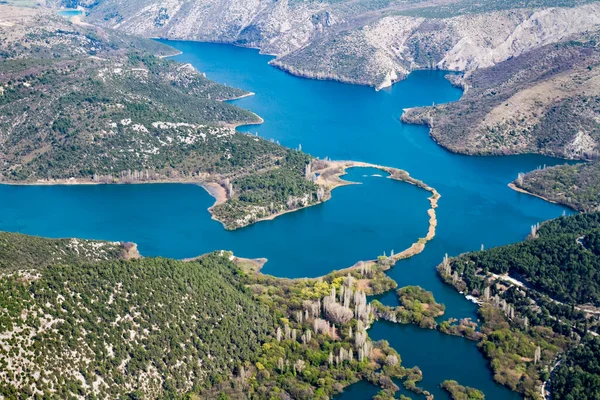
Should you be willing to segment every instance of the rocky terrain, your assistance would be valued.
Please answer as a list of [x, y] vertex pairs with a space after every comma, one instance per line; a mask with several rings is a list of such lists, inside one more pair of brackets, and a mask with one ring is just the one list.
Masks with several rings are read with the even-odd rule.
[[408, 110], [403, 116], [404, 121], [429, 125], [434, 139], [443, 146], [455, 152], [469, 154], [500, 154], [537, 153], [572, 159], [593, 159], [598, 157], [600, 138], [598, 128], [600, 89], [600, 50], [597, 46], [600, 33], [596, 31], [573, 36], [562, 42], [545, 46], [485, 69], [480, 69], [460, 79], [458, 83], [467, 89], [460, 101], [454, 103]]
[[498, 155], [536, 153], [568, 159], [582, 159], [590, 162], [577, 166], [565, 165], [521, 174], [513, 183], [517, 188], [581, 211], [597, 210], [600, 205], [600, 176], [598, 172], [600, 149], [600, 50], [597, 45], [600, 34], [597, 30], [572, 36], [561, 42], [544, 46], [490, 67], [477, 70], [463, 76], [452, 76], [453, 82], [467, 89], [462, 99], [454, 103], [408, 110], [402, 117], [405, 122], [425, 124], [429, 126], [432, 137], [441, 145], [454, 152], [474, 155]]
[[92, 2], [67, 0], [63, 5], [89, 7], [89, 21], [134, 34], [150, 37], [155, 36], [177, 39], [222, 42], [260, 48], [262, 52], [277, 55], [273, 64], [294, 74], [321, 79], [332, 79], [374, 86], [378, 88], [385, 87], [404, 77], [412, 70], [422, 68], [438, 68], [467, 71], [490, 66], [546, 44], [557, 42], [572, 34], [594, 29], [600, 21], [600, 6], [591, 0], [568, 2], [557, 0], [476, 2], [472, 0], [421, 0], [317, 1], [311, 2], [262, 0], [258, 1], [200, 0], [190, 2], [171, 0], [167, 2], [106, 0]]

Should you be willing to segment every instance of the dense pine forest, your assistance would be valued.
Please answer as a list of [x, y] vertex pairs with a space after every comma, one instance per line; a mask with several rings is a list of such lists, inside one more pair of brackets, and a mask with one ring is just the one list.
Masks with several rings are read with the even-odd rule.
[[552, 378], [551, 391], [554, 398], [571, 400], [580, 399], [600, 399], [600, 341], [597, 337], [595, 338], [588, 337], [578, 346], [569, 351], [565, 358], [557, 368], [555, 373]]

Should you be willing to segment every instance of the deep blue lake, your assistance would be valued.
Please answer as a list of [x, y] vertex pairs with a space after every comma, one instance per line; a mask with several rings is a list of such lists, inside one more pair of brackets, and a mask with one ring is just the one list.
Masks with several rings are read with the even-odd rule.
[[[506, 157], [470, 157], [451, 154], [435, 144], [428, 135], [428, 128], [403, 124], [399, 120], [404, 108], [458, 100], [462, 92], [451, 86], [441, 71], [418, 71], [391, 88], [376, 93], [372, 88], [293, 77], [268, 65], [270, 58], [252, 50], [225, 45], [170, 41], [162, 41], [184, 52], [176, 60], [190, 63], [216, 81], [255, 92], [255, 96], [233, 101], [240, 107], [249, 109], [264, 118], [265, 124], [238, 128], [292, 147], [302, 146], [303, 150], [315, 156], [364, 161], [405, 169], [440, 192], [437, 235], [422, 254], [399, 263], [389, 274], [401, 285], [420, 285], [433, 292], [437, 300], [446, 305], [446, 317], [476, 317], [476, 307], [437, 278], [435, 268], [445, 253], [456, 255], [462, 252], [511, 243], [523, 239], [532, 224], [562, 215], [564, 208], [511, 190], [507, 186], [519, 173], [563, 161], [534, 155]], [[186, 258], [218, 249], [233, 250], [238, 256], [269, 258], [263, 272], [284, 277], [318, 276], [394, 250], [401, 251], [427, 232], [428, 193], [410, 185], [377, 176], [382, 171], [356, 168], [350, 170], [347, 179], [362, 183], [335, 189], [332, 201], [232, 232], [225, 231], [219, 223], [211, 219], [207, 209], [215, 200], [199, 186], [178, 184], [79, 186], [0, 186], [0, 229], [52, 237], [78, 237], [137, 242], [142, 255]], [[438, 388], [442, 380], [452, 379], [484, 391], [487, 399], [513, 399], [519, 396], [494, 383], [486, 362], [473, 342], [410, 326], [376, 323], [369, 332], [374, 339], [386, 339], [399, 351], [405, 366], [419, 365], [424, 374], [423, 386], [439, 399], [449, 398]], [[342, 395], [343, 399], [370, 399], [374, 388], [362, 383], [351, 387]], [[394, 303], [393, 293], [382, 297], [384, 302]]]

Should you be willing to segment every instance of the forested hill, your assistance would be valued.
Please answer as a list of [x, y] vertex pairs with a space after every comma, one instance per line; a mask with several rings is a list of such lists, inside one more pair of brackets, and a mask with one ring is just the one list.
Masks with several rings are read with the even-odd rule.
[[[228, 379], [240, 363], [254, 359], [267, 333], [273, 329], [273, 320], [267, 308], [255, 302], [242, 285], [239, 271], [224, 257], [213, 255], [188, 263], [165, 259], [113, 260], [90, 263], [84, 257], [42, 269], [32, 275], [19, 270], [6, 274], [2, 270], [0, 305], [0, 394], [9, 398], [28, 398], [35, 395], [54, 396], [61, 398], [83, 395], [101, 398], [118, 398], [125, 395], [149, 398], [164, 398], [189, 392], [198, 385], [208, 385]], [[60, 248], [54, 240], [35, 239], [41, 252], [50, 249], [57, 252], [68, 251], [68, 245]]]
[[77, 239], [48, 239], [25, 235], [0, 232], [0, 275], [21, 271], [29, 271], [36, 274], [43, 268], [64, 263], [85, 263], [122, 259], [139, 258], [136, 244]]
[[58, 182], [129, 183], [168, 180], [219, 184], [229, 201], [214, 213], [229, 228], [236, 228], [250, 224], [260, 217], [314, 203], [318, 200], [317, 187], [306, 176], [306, 166], [312, 157], [257, 137], [235, 132], [234, 125], [261, 122], [257, 115], [219, 100], [238, 97], [249, 93], [210, 81], [188, 64], [181, 64], [160, 57], [175, 53], [174, 49], [156, 42], [81, 23], [72, 23], [50, 10], [13, 7], [0, 4], [0, 182]]
[[551, 385], [551, 392], [554, 399], [596, 399], [600, 398], [600, 339], [597, 337], [587, 337], [581, 344], [567, 353], [565, 358], [558, 367], [552, 378]]
[[48, 239], [0, 232], [0, 398], [13, 399], [38, 398], [183, 398], [328, 399], [348, 385], [364, 378], [382, 388], [381, 398], [392, 398], [398, 389], [392, 378], [402, 379], [405, 387], [417, 393], [426, 393], [416, 385], [422, 376], [419, 369], [402, 367], [400, 356], [385, 342], [371, 342], [366, 330], [376, 317], [364, 293], [379, 294], [397, 285], [384, 272], [384, 264], [334, 273], [318, 279], [282, 279], [259, 274], [252, 260], [241, 260], [226, 252], [215, 252], [187, 262], [161, 258], [131, 258], [131, 245], [76, 239]]
[[474, 284], [476, 271], [483, 273], [507, 274], [520, 280], [556, 300], [569, 304], [583, 304], [590, 303], [600, 307], [600, 212], [595, 212], [559, 218], [542, 224], [538, 230], [534, 229], [534, 237], [516, 244], [494, 248], [481, 252], [469, 253], [459, 257], [453, 263], [459, 275]]

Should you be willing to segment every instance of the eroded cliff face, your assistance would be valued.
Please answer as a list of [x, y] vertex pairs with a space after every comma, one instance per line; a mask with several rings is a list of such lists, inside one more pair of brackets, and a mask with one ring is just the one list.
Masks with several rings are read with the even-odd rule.
[[103, 3], [92, 10], [91, 17], [94, 22], [109, 25], [117, 29], [143, 36], [157, 36], [176, 39], [233, 43], [260, 48], [263, 52], [278, 55], [286, 54], [307, 44], [316, 36], [335, 23], [334, 19], [325, 9], [325, 5], [321, 3], [297, 3], [291, 4], [286, 0], [277, 1], [267, 0], [203, 0], [187, 1], [181, 0], [124, 2], [112, 0]]
[[[441, 68], [468, 72], [493, 65], [545, 45], [558, 42], [574, 34], [598, 29], [600, 22], [600, 3], [592, 3], [573, 7], [525, 8], [461, 15], [450, 18], [419, 17], [419, 12], [406, 15], [410, 5], [403, 2], [345, 1], [332, 3], [322, 2], [301, 2], [290, 0], [195, 0], [139, 1], [105, 0], [91, 10], [91, 21], [139, 35], [191, 40], [223, 42], [260, 48], [263, 53], [275, 54], [278, 58], [273, 64], [295, 74], [316, 78], [338, 80], [374, 86], [378, 88], [388, 86], [407, 75], [411, 70], [419, 68]], [[418, 4], [434, 6], [442, 0], [428, 0]], [[456, 0], [447, 0], [443, 3], [451, 3]]]

